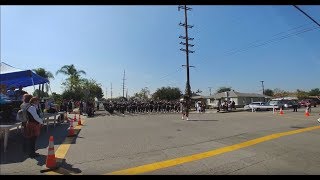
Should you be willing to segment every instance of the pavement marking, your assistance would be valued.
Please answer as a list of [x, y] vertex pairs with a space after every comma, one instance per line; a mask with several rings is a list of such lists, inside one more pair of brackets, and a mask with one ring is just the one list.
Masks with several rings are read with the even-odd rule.
[[[64, 159], [70, 147], [72, 142], [77, 138], [77, 136], [72, 136], [74, 137], [66, 137], [62, 144], [59, 146], [55, 152], [55, 155], [56, 159]], [[45, 174], [50, 175], [61, 175], [72, 174], [72, 172], [65, 169], [61, 167], [58, 168], [60, 169], [51, 171], [45, 173]], [[81, 124], [83, 125], [77, 125], [74, 127], [75, 133], [77, 135], [84, 124], [84, 120], [81, 120]]]
[[314, 127], [310, 127], [296, 130], [279, 133], [277, 133], [269, 135], [259, 138], [240, 143], [229, 146], [224, 147], [214, 150], [196, 154], [177, 158], [167, 160], [153, 163], [145, 165], [135, 167], [117, 171], [105, 174], [106, 175], [133, 175], [145, 173], [157, 170], [174, 166], [181, 164], [190, 162], [207, 158], [215, 156], [221, 154], [233, 151], [250, 146], [267, 141], [285, 136], [296, 134], [317, 129], [320, 129], [320, 126], [312, 126]]
[[47, 175], [64, 175], [64, 174], [53, 171], [49, 171], [49, 172], [44, 173]]

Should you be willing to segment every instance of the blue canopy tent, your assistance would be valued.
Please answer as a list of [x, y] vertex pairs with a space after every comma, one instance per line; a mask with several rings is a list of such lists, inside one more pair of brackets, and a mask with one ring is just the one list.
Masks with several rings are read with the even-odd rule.
[[[24, 87], [33, 86], [35, 91], [35, 85], [40, 84], [44, 84], [49, 82], [49, 80], [40, 76], [36, 74], [30, 70], [22, 70], [11, 66], [3, 62], [1, 62], [0, 71], [0, 84], [1, 86], [5, 85], [6, 89], [11, 89], [9, 88], [13, 87], [17, 88], [21, 86]], [[11, 116], [13, 107], [20, 107], [21, 101], [19, 100], [12, 100], [12, 105], [11, 103], [7, 105], [2, 105], [1, 109], [7, 107], [7, 113], [5, 113], [4, 117], [8, 117], [5, 119], [14, 119], [16, 118], [11, 118], [9, 117], [14, 117], [16, 116]], [[40, 89], [39, 87], [39, 91], [40, 93]]]
[[9, 87], [14, 87], [18, 88], [20, 86], [24, 87], [37, 85], [38, 84], [44, 84], [49, 82], [49, 80], [40, 76], [36, 74], [30, 70], [21, 70], [13, 67], [3, 62], [1, 62], [0, 73], [0, 84], [6, 85], [7, 89], [11, 88]]

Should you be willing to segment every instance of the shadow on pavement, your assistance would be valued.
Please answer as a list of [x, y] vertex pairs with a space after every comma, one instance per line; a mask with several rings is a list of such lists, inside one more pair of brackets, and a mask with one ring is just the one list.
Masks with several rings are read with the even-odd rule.
[[46, 164], [46, 160], [47, 156], [45, 155], [40, 155], [40, 156], [33, 159], [37, 160], [37, 164], [38, 166], [42, 166]]
[[[29, 157], [26, 152], [23, 151], [23, 143], [25, 139], [20, 131], [18, 132], [15, 130], [10, 131], [7, 147], [7, 151], [3, 153], [3, 139], [1, 142], [1, 160], [0, 164], [8, 164], [13, 163], [22, 162], [29, 158]], [[46, 130], [46, 126], [42, 127], [40, 136], [38, 138], [36, 144], [36, 149], [44, 149], [48, 147], [49, 139], [50, 135], [54, 137], [54, 145], [58, 145], [62, 144], [64, 140], [68, 133], [69, 123], [64, 123], [60, 124], [56, 124], [56, 125], [55, 129], [52, 124], [51, 126], [50, 124], [48, 132]], [[42, 155], [34, 159], [38, 160], [38, 164], [44, 164], [45, 162], [46, 155]]]
[[190, 120], [190, 119], [187, 121], [220, 121], [218, 120]]
[[[104, 112], [104, 113], [99, 112], [98, 114], [97, 111], [94, 115], [94, 117], [105, 116], [109, 115], [107, 114], [109, 113]], [[91, 117], [86, 117], [89, 118]]]
[[67, 163], [65, 159], [64, 159], [60, 165], [60, 167], [68, 171], [73, 174], [78, 174], [82, 172], [79, 168], [73, 168], [73, 166], [72, 165]]
[[291, 126], [291, 128], [298, 129], [307, 128], [305, 127], [293, 126]]
[[47, 171], [49, 170], [45, 168], [47, 170], [41, 171], [39, 171], [43, 173], [53, 171], [51, 172], [55, 172], [59, 174], [65, 175], [69, 175], [78, 174], [82, 172], [79, 168], [73, 168], [72, 165], [67, 163], [65, 159], [56, 159], [58, 167], [57, 169]]
[[[250, 112], [242, 109], [239, 109], [239, 110], [232, 110], [232, 111], [220, 111], [218, 112], [218, 111], [216, 111], [217, 113], [235, 113], [235, 112]], [[259, 112], [258, 110], [257, 112]], [[250, 111], [251, 112], [251, 111]]]

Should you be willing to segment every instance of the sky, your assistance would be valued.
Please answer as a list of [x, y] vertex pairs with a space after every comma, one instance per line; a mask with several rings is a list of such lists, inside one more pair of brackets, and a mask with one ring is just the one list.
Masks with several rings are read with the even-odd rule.
[[[74, 64], [76, 68], [86, 72], [84, 78], [93, 79], [100, 83], [104, 93], [109, 99], [112, 82], [113, 97], [122, 95], [122, 81], [124, 69], [126, 74], [125, 84], [129, 97], [145, 87], [149, 88], [152, 94], [158, 88], [165, 86], [179, 87], [184, 92], [186, 81], [186, 68], [182, 67], [186, 62], [186, 54], [179, 48], [184, 48], [180, 43], [179, 35], [185, 35], [184, 28], [179, 26], [179, 22], [184, 22], [184, 11], [178, 11], [178, 6], [174, 5], [162, 6], [103, 6], [1, 6], [1, 61], [20, 69], [44, 68], [55, 75], [55, 79], [51, 80], [50, 84], [52, 92], [62, 93], [63, 89], [62, 82], [66, 79], [65, 75], [54, 73], [64, 65]], [[265, 89], [272, 89], [279, 88], [284, 90], [293, 91], [297, 89], [307, 90], [320, 87], [320, 27], [292, 6], [283, 5], [271, 6], [251, 6], [193, 5], [188, 13], [188, 24], [195, 26], [189, 30], [189, 36], [195, 38], [191, 43], [196, 45], [190, 49], [196, 51], [189, 56], [190, 65], [195, 66], [190, 68], [190, 80], [192, 91], [201, 90], [203, 95], [209, 95], [209, 87], [212, 87], [212, 94], [221, 86], [228, 86], [237, 91], [249, 93], [262, 93], [261, 81], [263, 80]], [[312, 5], [299, 7], [320, 23], [320, 6]], [[27, 87], [27, 91], [33, 91], [33, 87]]]

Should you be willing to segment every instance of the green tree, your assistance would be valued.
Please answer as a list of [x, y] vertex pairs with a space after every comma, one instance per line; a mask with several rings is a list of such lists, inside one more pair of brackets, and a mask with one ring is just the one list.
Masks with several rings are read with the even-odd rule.
[[[34, 72], [38, 75], [49, 80], [50, 83], [50, 79], [54, 79], [54, 77], [53, 74], [50, 71], [46, 71], [44, 68], [37, 68], [37, 69], [33, 69]], [[49, 87], [47, 83], [45, 84], [45, 90], [47, 90], [45, 92], [48, 93], [49, 90]], [[39, 91], [36, 92], [40, 92], [40, 89], [42, 89], [42, 93], [44, 91], [44, 86], [42, 86], [42, 88], [40, 88], [41, 85], [39, 84]], [[42, 96], [42, 94], [40, 94], [40, 97], [45, 97], [45, 96]], [[39, 95], [38, 93], [37, 95]]]
[[219, 87], [217, 91], [217, 93], [226, 92], [227, 91], [231, 91], [231, 87]]
[[177, 87], [160, 87], [162, 88], [158, 88], [154, 94], [152, 96], [153, 99], [160, 100], [176, 100], [180, 98], [182, 94], [181, 95], [181, 90]]
[[51, 79], [55, 79], [54, 78], [53, 74], [49, 71], [47, 71], [43, 68], [36, 68], [38, 69], [33, 69], [34, 72], [38, 75], [49, 80]]
[[[43, 97], [49, 97], [48, 93], [40, 90], [38, 89], [37, 89], [33, 92], [33, 96], [37, 96], [40, 97], [38, 96]], [[39, 93], [40, 91], [40, 95]]]
[[86, 99], [94, 100], [92, 99], [96, 98], [100, 101], [103, 96], [103, 92], [101, 86], [102, 85], [96, 82], [96, 81], [92, 79], [90, 80], [86, 79], [82, 79], [81, 84], [81, 91], [83, 92], [85, 100]]
[[315, 89], [311, 89], [308, 94], [311, 96], [320, 96], [320, 89], [318, 88], [313, 88]]
[[67, 99], [68, 100], [72, 99], [78, 101], [84, 99], [84, 93], [81, 91], [65, 90], [64, 90], [62, 94], [61, 94], [63, 99]]
[[97, 83], [95, 80], [91, 79], [81, 79], [78, 84], [73, 91], [73, 89], [65, 89], [63, 93], [62, 92], [62, 97], [65, 99], [73, 99], [77, 101], [80, 100], [89, 100], [91, 101], [95, 99], [96, 98], [100, 101], [103, 96], [103, 92], [101, 86], [101, 84]]
[[308, 98], [308, 92], [297, 89], [296, 91], [296, 95], [299, 100], [303, 99]]
[[273, 90], [269, 89], [265, 89], [264, 94], [268, 96], [271, 96], [271, 98], [274, 94]]
[[278, 88], [277, 88], [273, 90], [274, 94], [274, 97], [284, 97], [289, 95], [289, 92], [282, 90]]
[[56, 75], [60, 73], [61, 74], [67, 75], [68, 77], [64, 83], [61, 84], [67, 87], [66, 88], [66, 89], [71, 91], [76, 90], [79, 86], [82, 80], [81, 78], [81, 74], [86, 74], [86, 72], [82, 70], [77, 70], [73, 64], [69, 65], [65, 65], [60, 68], [56, 73]]
[[53, 99], [55, 103], [60, 104], [62, 104], [63, 100], [63, 99], [62, 95], [58, 94], [54, 92], [49, 96], [49, 97]]
[[134, 94], [134, 97], [139, 99], [144, 100], [148, 99], [148, 97], [150, 94], [150, 89], [149, 91], [148, 87], [144, 87], [146, 88], [142, 88], [140, 92]]

